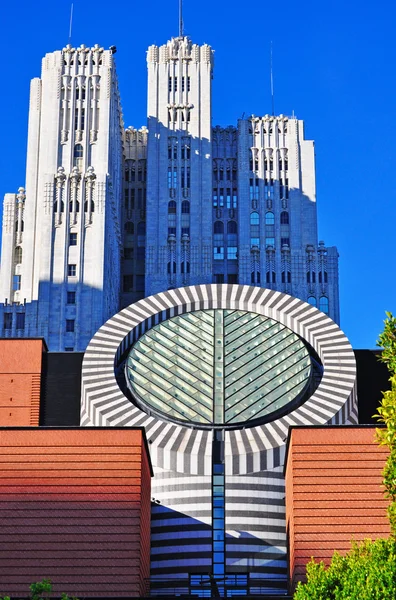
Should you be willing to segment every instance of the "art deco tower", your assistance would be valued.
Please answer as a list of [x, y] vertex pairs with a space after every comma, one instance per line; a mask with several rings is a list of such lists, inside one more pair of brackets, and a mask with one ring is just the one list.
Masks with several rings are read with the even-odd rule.
[[0, 301], [4, 303], [3, 332], [5, 336], [43, 336], [51, 350], [83, 350], [98, 327], [118, 309], [120, 288], [120, 201], [122, 178], [122, 119], [113, 51], [105, 51], [98, 46], [87, 48], [83, 45], [76, 49], [71, 47], [44, 56], [41, 79], [33, 79], [31, 86], [27, 162], [26, 190], [20, 189], [17, 196], [7, 195], [5, 201], [0, 288]]
[[197, 283], [207, 283], [212, 281], [212, 237], [211, 204], [212, 163], [211, 150], [211, 99], [213, 52], [208, 45], [199, 46], [194, 44], [186, 37], [177, 37], [160, 47], [151, 46], [147, 53], [148, 71], [148, 152], [146, 282], [145, 296], [171, 288]]

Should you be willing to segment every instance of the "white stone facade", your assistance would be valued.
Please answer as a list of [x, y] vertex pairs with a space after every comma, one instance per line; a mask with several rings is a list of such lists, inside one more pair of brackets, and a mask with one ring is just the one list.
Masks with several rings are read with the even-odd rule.
[[148, 149], [147, 226], [146, 279], [145, 295], [156, 293], [165, 289], [196, 283], [208, 283], [212, 281], [211, 253], [212, 249], [211, 196], [212, 174], [211, 145], [212, 130], [211, 115], [211, 97], [213, 62], [213, 52], [209, 45], [197, 46], [186, 37], [175, 38], [161, 47], [151, 46], [148, 51]]
[[119, 201], [122, 187], [122, 118], [113, 52], [97, 47], [68, 48], [46, 55], [43, 60], [41, 78], [31, 82], [26, 183], [26, 195], [22, 189], [16, 198], [7, 194], [3, 221], [2, 266], [0, 285], [0, 301], [7, 304], [5, 312], [16, 311], [15, 306], [25, 305], [25, 328], [15, 331], [13, 318], [5, 317], [3, 332], [5, 336], [14, 334], [45, 337], [50, 350], [83, 350], [98, 327], [118, 309], [120, 281], [121, 214]]

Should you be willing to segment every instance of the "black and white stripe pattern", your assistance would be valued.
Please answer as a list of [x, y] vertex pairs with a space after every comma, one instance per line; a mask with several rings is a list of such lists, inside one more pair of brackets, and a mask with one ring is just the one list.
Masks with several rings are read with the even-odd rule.
[[280, 450], [286, 440], [289, 425], [337, 424], [357, 421], [356, 378], [355, 358], [350, 343], [336, 324], [322, 312], [298, 299], [276, 291], [249, 286], [213, 284], [187, 287], [166, 291], [133, 304], [114, 316], [101, 327], [91, 341], [85, 353], [82, 374], [82, 403], [81, 426], [123, 426], [145, 426], [151, 449], [153, 464], [165, 469], [171, 469], [185, 474], [210, 475], [212, 431], [193, 429], [170, 423], [148, 415], [133, 405], [120, 389], [115, 377], [115, 368], [132, 344], [148, 329], [154, 325], [177, 314], [206, 309], [219, 308], [256, 312], [282, 323], [306, 340], [317, 352], [324, 367], [322, 380], [312, 396], [301, 406], [274, 422], [247, 429], [226, 432], [227, 453], [232, 457], [227, 466], [227, 474], [245, 474], [281, 465]]

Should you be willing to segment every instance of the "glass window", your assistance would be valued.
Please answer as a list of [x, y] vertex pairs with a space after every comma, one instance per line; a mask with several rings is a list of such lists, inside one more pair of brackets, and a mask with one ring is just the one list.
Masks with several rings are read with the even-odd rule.
[[327, 297], [326, 296], [322, 296], [319, 300], [319, 309], [326, 314], [328, 314], [329, 310], [329, 301]]
[[290, 241], [289, 237], [282, 237], [281, 240], [281, 247], [285, 245], [289, 246], [290, 245]]
[[229, 273], [227, 277], [229, 285], [230, 284], [237, 284], [238, 282], [238, 275], [237, 273], [231, 274]]
[[168, 274], [176, 274], [176, 263], [174, 260], [173, 263], [169, 262], [168, 261], [167, 270]]
[[82, 158], [83, 156], [83, 146], [80, 144], [76, 144], [74, 148], [74, 158]]
[[16, 316], [16, 329], [19, 330], [23, 330], [25, 327], [25, 313], [17, 313]]
[[181, 207], [181, 213], [184, 214], [189, 214], [190, 212], [190, 205], [189, 201], [183, 201]]
[[250, 216], [250, 224], [253, 225], [259, 225], [259, 213], [255, 212], [252, 212]]
[[75, 320], [73, 319], [66, 319], [66, 332], [74, 332], [75, 324]]
[[176, 214], [176, 202], [174, 201], [170, 201], [168, 204], [168, 214]]
[[224, 223], [221, 221], [215, 221], [214, 226], [214, 234], [223, 234], [224, 232]]
[[237, 246], [228, 246], [227, 251], [227, 258], [230, 260], [236, 260], [237, 258]]
[[217, 283], [221, 284], [224, 283], [224, 274], [220, 273], [222, 274], [215, 274], [214, 277], [214, 282]]
[[323, 275], [321, 271], [319, 273], [319, 283], [328, 283], [328, 275], [326, 271], [323, 272]]
[[266, 277], [266, 282], [269, 283], [276, 283], [276, 274], [273, 270], [272, 272], [268, 271], [267, 270]]
[[214, 247], [214, 260], [223, 260], [224, 258], [224, 247]]
[[134, 223], [131, 221], [129, 221], [125, 223], [124, 228], [126, 233], [129, 234], [133, 234], [134, 232]]
[[236, 234], [237, 232], [237, 223], [234, 221], [229, 221], [227, 224], [227, 233], [230, 234]]
[[13, 275], [13, 291], [19, 291], [21, 288], [21, 275]]
[[127, 248], [124, 248], [124, 258], [127, 259], [133, 259], [134, 251], [134, 249], [129, 247], [125, 247]]
[[68, 352], [72, 352], [74, 351], [74, 347], [65, 347], [65, 351]]
[[71, 277], [75, 277], [76, 275], [76, 264], [68, 264], [68, 276]]
[[317, 305], [316, 297], [312, 296], [309, 296], [307, 300], [307, 302], [311, 305], [316, 307]]
[[15, 264], [19, 264], [22, 263], [22, 249], [20, 246], [16, 246], [14, 256]]
[[13, 316], [11, 312], [5, 312], [4, 315], [4, 329], [7, 330], [13, 329], [12, 328], [12, 318]]
[[265, 224], [268, 225], [273, 225], [275, 224], [275, 220], [274, 213], [272, 212], [267, 212], [265, 216]]
[[69, 236], [69, 246], [76, 246], [77, 244], [77, 233], [71, 232]]
[[280, 223], [283, 224], [289, 224], [289, 213], [285, 211], [282, 211], [280, 215]]
[[76, 302], [76, 292], [74, 291], [67, 291], [67, 304], [75, 304]]
[[213, 545], [213, 549], [214, 551], [223, 552], [224, 550], [225, 545], [223, 541], [214, 541]]

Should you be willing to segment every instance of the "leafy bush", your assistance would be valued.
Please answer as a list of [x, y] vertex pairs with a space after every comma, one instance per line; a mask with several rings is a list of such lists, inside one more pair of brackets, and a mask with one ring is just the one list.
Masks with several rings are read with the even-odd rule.
[[329, 566], [325, 567], [323, 562], [318, 563], [313, 560], [307, 565], [307, 584], [299, 583], [294, 596], [294, 600], [396, 600], [396, 542], [394, 538], [373, 540], [367, 540], [360, 543], [352, 542], [352, 549], [344, 557], [335, 552]]

